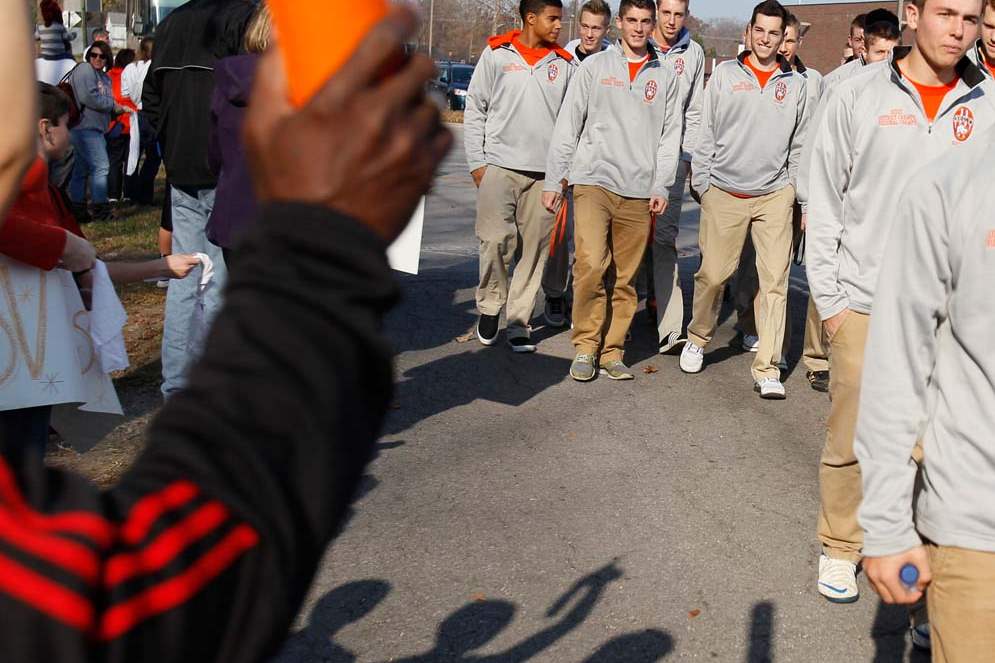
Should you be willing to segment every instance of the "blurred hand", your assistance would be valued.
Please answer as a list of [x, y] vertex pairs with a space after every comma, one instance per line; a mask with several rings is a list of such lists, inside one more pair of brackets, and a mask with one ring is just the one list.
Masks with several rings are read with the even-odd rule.
[[67, 231], [66, 234], [66, 243], [61, 258], [61, 266], [72, 272], [82, 272], [92, 268], [96, 259], [96, 252], [94, 247], [87, 240]]
[[438, 109], [424, 96], [425, 83], [436, 75], [434, 61], [422, 55], [414, 55], [389, 77], [383, 76], [418, 25], [412, 10], [396, 6], [366, 37], [354, 55], [303, 108], [296, 109], [289, 104], [286, 75], [278, 47], [270, 49], [260, 63], [245, 123], [245, 138], [257, 194], [261, 201], [290, 201], [323, 205], [361, 221], [388, 242], [396, 238], [407, 224], [419, 200], [427, 192], [436, 168], [451, 146], [453, 137], [441, 124]]
[[828, 339], [832, 339], [841, 327], [846, 318], [849, 313], [849, 309], [846, 309], [823, 322], [824, 331]]
[[[927, 551], [922, 545], [902, 553], [886, 557], [873, 558], [869, 557], [863, 560], [863, 569], [872, 586], [886, 604], [912, 605], [919, 601], [931, 581], [931, 573]], [[910, 589], [903, 584], [900, 577], [901, 569], [909, 563], [919, 570], [919, 578], [916, 586]]]
[[200, 258], [192, 254], [172, 254], [161, 259], [164, 263], [163, 278], [184, 279], [192, 272], [194, 268], [201, 264]]
[[484, 166], [477, 169], [471, 172], [471, 175], [473, 179], [475, 186], [479, 188], [484, 175], [488, 167]]
[[558, 212], [563, 202], [563, 195], [558, 192], [552, 192], [544, 191], [542, 194], [542, 206], [548, 211], [554, 214]]
[[800, 225], [800, 229], [804, 232], [807, 228], [807, 212], [802, 214]]
[[658, 215], [663, 214], [667, 207], [668, 203], [668, 198], [657, 196], [650, 197], [649, 205], [651, 213]]

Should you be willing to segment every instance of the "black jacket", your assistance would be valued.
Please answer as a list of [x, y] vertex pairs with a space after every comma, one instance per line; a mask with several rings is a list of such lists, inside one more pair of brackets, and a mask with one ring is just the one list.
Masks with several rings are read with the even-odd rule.
[[172, 185], [184, 189], [214, 188], [216, 179], [208, 164], [207, 148], [210, 130], [210, 107], [214, 86], [214, 67], [217, 60], [242, 52], [244, 32], [257, 4], [257, 0], [193, 0], [173, 11], [157, 29], [151, 65], [143, 87], [143, 111], [158, 132], [167, 174]]
[[287, 635], [324, 550], [341, 523], [379, 431], [392, 389], [390, 350], [380, 332], [381, 318], [397, 297], [382, 241], [360, 224], [318, 207], [287, 204], [267, 207], [242, 246], [239, 268], [231, 273], [224, 309], [213, 326], [203, 358], [193, 369], [189, 387], [169, 400], [149, 429], [147, 448], [115, 488], [103, 493], [73, 474], [43, 468], [37, 459], [20, 460], [0, 444], [0, 657], [4, 663], [195, 663], [245, 663], [269, 660]]

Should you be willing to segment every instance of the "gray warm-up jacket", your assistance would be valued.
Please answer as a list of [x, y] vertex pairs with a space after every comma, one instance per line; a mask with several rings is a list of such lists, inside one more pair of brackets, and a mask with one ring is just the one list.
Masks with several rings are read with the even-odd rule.
[[464, 139], [467, 162], [471, 172], [487, 165], [494, 165], [513, 170], [542, 173], [545, 168], [550, 138], [570, 80], [577, 68], [571, 64], [573, 57], [558, 47], [532, 67], [512, 45], [510, 35], [492, 37], [476, 65], [467, 93], [464, 117]]
[[692, 39], [689, 31], [684, 27], [678, 37], [678, 41], [666, 51], [658, 50], [664, 65], [672, 65], [680, 86], [679, 96], [684, 119], [684, 134], [682, 140], [682, 160], [691, 161], [693, 149], [696, 143], [701, 123], [702, 106], [704, 95], [704, 72], [705, 58], [703, 48]]
[[[951, 150], [910, 179], [896, 211], [897, 219], [881, 266], [865, 361], [854, 449], [862, 472], [863, 500], [858, 517], [865, 531], [863, 554], [871, 556], [894, 555], [921, 544], [921, 537], [940, 545], [994, 553], [995, 549], [995, 354], [992, 350], [995, 308], [992, 286], [995, 282], [995, 188], [984, 183], [985, 174], [995, 172], [995, 134], [989, 129], [961, 149]], [[917, 469], [910, 457], [917, 440], [923, 441], [924, 459], [922, 489], [914, 499]]]
[[860, 73], [866, 65], [863, 57], [859, 57], [841, 65], [824, 76], [822, 82], [822, 94], [824, 95], [839, 83], [852, 77]]
[[983, 49], [982, 40], [978, 39], [975, 43], [967, 52], [967, 56], [979, 69], [983, 74], [990, 78], [992, 77], [992, 74], [985, 64], [986, 60]]
[[705, 90], [701, 128], [692, 163], [692, 186], [700, 196], [712, 185], [730, 193], [757, 196], [769, 194], [795, 183], [805, 135], [807, 116], [806, 78], [792, 69], [787, 60], [779, 56], [780, 69], [774, 72], [764, 88], [744, 61], [750, 52], [745, 51], [736, 60], [725, 61], [716, 67]]
[[809, 180], [806, 260], [809, 284], [820, 316], [825, 320], [848, 308], [866, 314], [871, 313], [878, 271], [893, 223], [900, 220], [895, 213], [904, 184], [913, 168], [922, 167], [949, 151], [959, 151], [981, 138], [995, 120], [991, 83], [966, 56], [957, 66], [959, 82], [945, 97], [933, 122], [927, 120], [918, 91], [902, 76], [897, 63], [909, 52], [908, 48], [897, 49], [885, 66], [871, 65], [864, 73], [842, 82], [830, 91], [813, 132]]
[[560, 192], [564, 178], [571, 185], [597, 185], [624, 197], [636, 198], [665, 197], [675, 180], [683, 127], [683, 111], [679, 97], [679, 86], [673, 68], [662, 63], [654, 47], [649, 44], [649, 56], [634, 80], [630, 83], [628, 61], [620, 45], [616, 44], [607, 50], [588, 57], [576, 72], [554, 130], [546, 166], [544, 190]]

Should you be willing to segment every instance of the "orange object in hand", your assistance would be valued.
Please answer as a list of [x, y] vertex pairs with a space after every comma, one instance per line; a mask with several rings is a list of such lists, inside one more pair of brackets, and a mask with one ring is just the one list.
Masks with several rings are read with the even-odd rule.
[[[387, 15], [388, 7], [387, 0], [361, 0], [357, 2], [346, 2], [342, 0], [267, 0], [287, 70], [291, 102], [298, 106], [303, 106], [352, 55], [362, 40], [374, 25]], [[330, 32], [329, 24], [335, 24], [334, 37]]]

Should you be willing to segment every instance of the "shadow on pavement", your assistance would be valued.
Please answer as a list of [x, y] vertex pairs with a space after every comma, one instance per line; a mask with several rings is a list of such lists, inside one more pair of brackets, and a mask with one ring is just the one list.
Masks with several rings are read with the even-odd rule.
[[761, 602], [754, 605], [751, 612], [751, 618], [749, 638], [749, 647], [746, 659], [747, 663], [770, 663], [773, 659], [772, 644], [773, 640], [775, 617], [775, 607], [773, 603], [767, 602]]
[[389, 435], [402, 432], [418, 422], [479, 399], [517, 406], [528, 401], [546, 389], [568, 378], [570, 360], [540, 353], [524, 355], [513, 353], [507, 346], [499, 345], [488, 348], [475, 347], [459, 354], [449, 355], [411, 369], [403, 373], [403, 379], [396, 387], [396, 398], [400, 408], [391, 413], [385, 425], [384, 434]]
[[883, 602], [879, 602], [871, 633], [874, 642], [875, 652], [873, 663], [903, 663], [907, 660], [911, 663], [927, 663], [931, 658], [928, 653], [921, 652], [912, 648], [910, 656], [906, 657], [909, 622], [909, 609], [903, 606], [888, 605]]
[[[498, 654], [475, 654], [514, 622], [516, 606], [508, 601], [490, 599], [470, 602], [454, 611], [438, 626], [433, 647], [424, 653], [402, 658], [390, 658], [396, 663], [516, 663], [532, 659], [568, 635], [587, 619], [610, 584], [623, 576], [615, 561], [581, 578], [546, 610], [546, 617], [556, 621]], [[359, 655], [336, 643], [335, 637], [344, 627], [365, 617], [390, 593], [390, 585], [382, 580], [363, 580], [342, 585], [322, 597], [311, 612], [308, 626], [292, 637], [272, 663], [303, 663], [307, 661], [321, 661], [325, 663], [353, 663]], [[672, 638], [664, 632], [651, 629], [618, 636], [601, 646], [585, 663], [651, 663], [659, 660], [673, 650]]]

